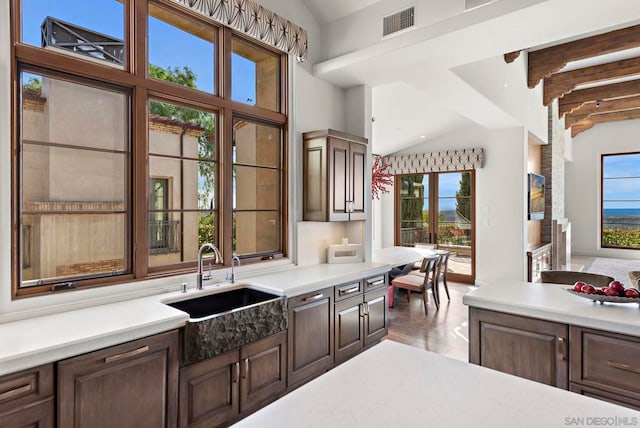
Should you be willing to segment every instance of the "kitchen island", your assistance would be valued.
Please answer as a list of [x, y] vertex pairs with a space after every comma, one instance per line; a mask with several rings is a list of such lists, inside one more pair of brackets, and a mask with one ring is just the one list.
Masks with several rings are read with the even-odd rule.
[[239, 422], [237, 427], [424, 427], [529, 427], [533, 428], [594, 425], [598, 422], [612, 426], [635, 426], [640, 424], [640, 413], [608, 403], [452, 359], [395, 342], [386, 340]]
[[485, 285], [467, 294], [462, 301], [469, 306], [469, 362], [592, 397], [640, 410], [640, 309], [637, 303], [599, 303], [566, 292], [568, 285], [530, 283], [514, 281], [497, 281]]

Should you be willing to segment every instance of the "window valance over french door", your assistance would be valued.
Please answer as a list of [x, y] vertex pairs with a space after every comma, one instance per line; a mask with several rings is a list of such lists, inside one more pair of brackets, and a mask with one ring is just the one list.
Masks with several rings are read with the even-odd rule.
[[308, 47], [306, 30], [265, 8], [252, 0], [170, 0], [218, 23], [236, 30], [287, 53], [295, 56], [299, 62], [306, 60]]
[[470, 149], [453, 150], [438, 152], [385, 156], [383, 160], [385, 164], [389, 165], [387, 172], [394, 175], [405, 174], [416, 174], [434, 172], [459, 171], [476, 169], [484, 167], [484, 152], [483, 148], [468, 148]]

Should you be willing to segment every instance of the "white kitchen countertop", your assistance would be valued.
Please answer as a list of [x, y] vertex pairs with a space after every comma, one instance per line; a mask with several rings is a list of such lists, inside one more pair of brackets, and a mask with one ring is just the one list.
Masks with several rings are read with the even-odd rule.
[[475, 427], [512, 428], [528, 428], [576, 426], [577, 418], [585, 418], [579, 426], [598, 425], [595, 418], [614, 418], [617, 424], [610, 423], [606, 426], [635, 426], [640, 424], [640, 412], [549, 386], [460, 361], [391, 341], [386, 340], [242, 420], [235, 426], [242, 427], [349, 427], [425, 427], [462, 428]]
[[187, 294], [172, 292], [62, 312], [44, 316], [39, 316], [0, 324], [0, 376], [144, 337], [184, 326], [189, 315], [162, 303], [197, 297], [201, 295], [215, 293], [249, 284], [255, 288], [290, 297], [329, 286], [384, 273], [390, 269], [389, 265], [370, 263], [353, 263], [349, 264], [326, 264], [301, 267], [291, 267], [279, 272], [245, 278], [240, 276], [235, 285], [226, 283], [218, 285], [213, 281], [206, 283], [203, 291], [190, 290]]
[[290, 297], [299, 295], [326, 287], [361, 279], [366, 277], [384, 274], [392, 268], [389, 264], [377, 263], [348, 263], [344, 264], [324, 264], [304, 266], [293, 269], [260, 276], [244, 278], [238, 281], [254, 285], [261, 289]]
[[532, 283], [503, 280], [485, 284], [463, 296], [463, 303], [471, 307], [485, 309], [541, 319], [635, 336], [640, 336], [640, 305], [636, 304], [595, 303], [590, 300], [570, 294], [564, 290], [568, 285]]

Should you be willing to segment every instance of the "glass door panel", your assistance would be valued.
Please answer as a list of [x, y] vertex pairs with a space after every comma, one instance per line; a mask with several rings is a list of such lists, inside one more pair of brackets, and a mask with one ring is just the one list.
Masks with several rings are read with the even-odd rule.
[[405, 175], [399, 176], [400, 180], [400, 196], [399, 200], [400, 212], [400, 245], [413, 247], [415, 244], [426, 243], [431, 243], [431, 239], [429, 215], [429, 174], [416, 174], [414, 175]]
[[449, 273], [454, 275], [457, 280], [473, 279], [473, 202], [472, 196], [473, 180], [473, 172], [451, 172], [449, 173], [438, 173], [437, 216], [434, 227], [437, 232], [438, 249], [450, 251], [450, 256], [448, 265]]

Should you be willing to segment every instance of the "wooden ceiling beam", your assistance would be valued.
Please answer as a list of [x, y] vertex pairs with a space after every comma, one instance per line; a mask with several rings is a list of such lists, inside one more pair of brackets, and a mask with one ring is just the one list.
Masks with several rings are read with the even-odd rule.
[[577, 123], [594, 115], [616, 111], [640, 108], [640, 95], [636, 96], [600, 101], [599, 106], [596, 101], [586, 103], [579, 109], [565, 115], [565, 130]]
[[566, 72], [553, 74], [549, 77], [544, 77], [543, 96], [543, 104], [547, 106], [556, 98], [560, 98], [571, 92], [578, 86], [582, 84], [600, 82], [618, 78], [640, 75], [640, 57], [630, 59], [612, 62], [574, 70]]
[[569, 62], [628, 49], [640, 46], [640, 25], [638, 25], [613, 31], [534, 51], [528, 52], [528, 88], [534, 88], [540, 80], [558, 71]]
[[511, 63], [517, 59], [520, 55], [521, 51], [520, 50], [518, 51], [511, 52], [504, 54], [504, 59], [506, 63]]
[[601, 101], [634, 96], [640, 94], [640, 79], [633, 80], [609, 85], [603, 85], [585, 89], [576, 90], [559, 99], [559, 116], [561, 117], [567, 113], [577, 112], [578, 109], [582, 108], [584, 104], [591, 102]]
[[591, 128], [597, 124], [611, 122], [627, 120], [640, 119], [640, 108], [627, 110], [593, 115], [586, 119], [572, 126], [572, 137], [573, 137], [586, 130]]

